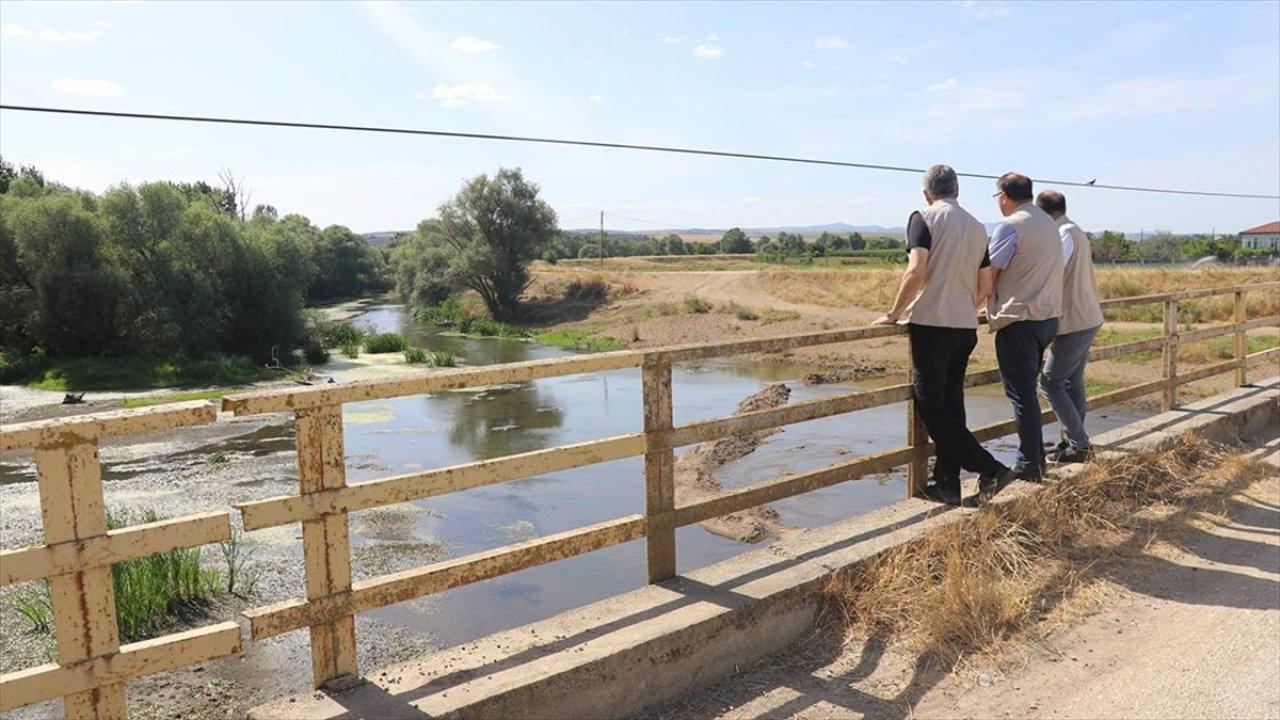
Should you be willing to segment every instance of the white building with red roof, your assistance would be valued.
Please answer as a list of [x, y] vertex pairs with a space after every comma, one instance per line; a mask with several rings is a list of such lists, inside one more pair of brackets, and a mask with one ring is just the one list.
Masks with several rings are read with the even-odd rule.
[[1265, 250], [1276, 251], [1280, 248], [1280, 220], [1241, 231], [1240, 233], [1241, 247], [1245, 249]]

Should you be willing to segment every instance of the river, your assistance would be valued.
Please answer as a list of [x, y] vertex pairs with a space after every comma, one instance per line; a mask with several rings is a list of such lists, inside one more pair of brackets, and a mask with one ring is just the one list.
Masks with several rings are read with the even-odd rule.
[[[634, 432], [642, 427], [640, 370], [625, 369], [479, 389], [350, 404], [344, 410], [348, 479], [354, 482]], [[432, 559], [460, 556], [644, 511], [643, 459], [636, 457], [353, 514], [351, 523], [353, 552], [358, 559], [382, 551], [393, 557], [396, 571]], [[438, 645], [449, 646], [520, 625], [641, 586], [647, 575], [643, 540], [511, 574], [369, 613], [383, 622], [426, 634]], [[905, 443], [905, 403], [785, 427], [751, 454], [720, 469], [716, 477], [728, 488], [813, 469]], [[792, 403], [850, 391], [857, 384], [810, 386], [800, 380], [811, 367], [729, 358], [679, 364], [674, 371], [674, 416], [677, 424], [731, 414], [739, 401], [771, 382], [789, 382]], [[226, 483], [233, 501], [297, 491], [284, 472], [291, 464], [292, 424], [278, 416], [269, 423], [224, 441], [176, 454], [122, 457], [103, 450], [104, 476], [113, 481], [138, 477], [161, 466], [202, 465], [209, 452], [220, 449], [241, 456], [274, 456], [278, 464], [263, 472], [228, 464], [222, 474], [196, 483]], [[401, 332], [415, 345], [454, 353], [464, 365], [479, 365], [564, 356], [568, 351], [527, 342], [456, 337], [412, 320], [399, 305], [373, 307], [352, 320], [379, 332]], [[904, 495], [903, 471], [864, 478], [774, 503], [784, 525], [817, 527], [894, 502]], [[693, 526], [677, 530], [677, 569], [684, 571], [718, 561], [753, 548]], [[968, 391], [969, 421], [980, 425], [1009, 417], [1011, 407], [996, 385]], [[298, 544], [296, 526], [270, 537], [260, 562], [296, 563]], [[1133, 414], [1107, 410], [1090, 417], [1091, 430], [1102, 431], [1137, 418]], [[33, 469], [27, 463], [0, 468], [8, 482], [31, 482]], [[356, 563], [356, 579], [387, 572], [388, 563]], [[987, 445], [1006, 462], [1013, 456], [1012, 437]], [[396, 553], [407, 547], [434, 547], [432, 557], [415, 560]], [[170, 512], [188, 512], [176, 502], [181, 491], [172, 489]], [[338, 381], [348, 374], [337, 361], [332, 372]], [[902, 380], [890, 378], [864, 384], [868, 388]], [[163, 494], [146, 496], [148, 502], [163, 503]], [[144, 495], [135, 493], [118, 497], [125, 501]], [[28, 496], [23, 507], [34, 511]]]

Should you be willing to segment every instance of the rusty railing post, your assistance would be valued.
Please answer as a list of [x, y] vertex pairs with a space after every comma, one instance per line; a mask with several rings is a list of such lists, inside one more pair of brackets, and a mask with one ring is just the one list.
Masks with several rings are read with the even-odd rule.
[[[300, 491], [304, 494], [344, 487], [346, 483], [342, 412], [340, 403], [297, 410], [296, 437]], [[308, 600], [349, 591], [351, 587], [350, 552], [348, 514], [343, 512], [303, 522], [303, 546]], [[354, 616], [345, 615], [332, 622], [310, 628], [314, 686], [318, 688], [339, 679], [354, 679], [357, 675]]]
[[[911, 395], [907, 403], [907, 443], [911, 448], [911, 457], [907, 467], [907, 498], [914, 497], [922, 493], [927, 483], [928, 467], [928, 449], [929, 439], [924, 423], [917, 410], [913, 388]], [[909, 369], [908, 380], [914, 382], [914, 372]], [[910, 337], [908, 341], [909, 349], [908, 356], [911, 357], [910, 349], [911, 343]]]
[[654, 442], [656, 437], [673, 427], [672, 398], [672, 365], [669, 356], [661, 353], [645, 354], [642, 366], [643, 414], [646, 442], [654, 449], [647, 449], [644, 456], [646, 499], [646, 520], [648, 579], [651, 584], [674, 576], [676, 564], [675, 531], [673, 520], [675, 502], [674, 473], [674, 450], [668, 447], [655, 447]]
[[[35, 450], [45, 544], [50, 545], [102, 536], [107, 532], [106, 513], [96, 439], [64, 435], [57, 443], [38, 446]], [[107, 565], [50, 578], [50, 591], [55, 627], [58, 664], [67, 666], [118, 653], [119, 647], [117, 618], [111, 568]], [[80, 719], [116, 720], [127, 717], [124, 683], [114, 683], [64, 696], [64, 717]]]
[[1247, 353], [1247, 334], [1240, 325], [1246, 321], [1247, 313], [1244, 294], [1244, 290], [1236, 290], [1234, 294], [1234, 310], [1233, 319], [1237, 325], [1234, 337], [1234, 357], [1239, 364], [1235, 372], [1235, 382], [1237, 387], [1244, 387], [1247, 383], [1247, 370], [1245, 357]]
[[1162, 394], [1162, 401], [1161, 410], [1166, 412], [1176, 407], [1178, 403], [1177, 377], [1178, 373], [1177, 366], [1179, 345], [1178, 340], [1178, 300], [1166, 300], [1164, 304], [1163, 317], [1163, 333], [1165, 342], [1162, 354], [1163, 364], [1163, 376], [1166, 382], [1165, 388]]

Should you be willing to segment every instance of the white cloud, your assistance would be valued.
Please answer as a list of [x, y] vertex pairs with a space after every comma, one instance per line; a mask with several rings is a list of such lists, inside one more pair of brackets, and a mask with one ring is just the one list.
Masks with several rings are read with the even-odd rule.
[[102, 36], [110, 26], [107, 22], [94, 23], [89, 29], [73, 30], [62, 30], [38, 24], [34, 24], [29, 26], [17, 23], [5, 23], [0, 26], [0, 37], [9, 40], [24, 42], [35, 42], [49, 44], [86, 44], [94, 42]]
[[50, 85], [55, 91], [66, 94], [95, 97], [114, 97], [122, 95], [124, 91], [124, 87], [115, 82], [103, 79], [61, 77]]
[[470, 36], [464, 36], [456, 39], [449, 45], [450, 49], [458, 52], [469, 53], [483, 53], [495, 51], [499, 49], [499, 45], [490, 41]]
[[927, 91], [933, 92], [952, 89], [956, 87], [957, 83], [956, 79], [953, 77], [949, 77], [942, 82], [930, 84], [926, 88]]
[[806, 69], [815, 69], [818, 65], [812, 61], [808, 60], [804, 60], [801, 64]]
[[719, 39], [717, 35], [711, 35], [694, 46], [693, 51], [695, 55], [700, 58], [711, 59], [719, 58], [725, 55], [725, 48], [719, 44]]
[[1174, 78], [1129, 80], [1112, 83], [1104, 87], [1094, 97], [1081, 97], [1070, 103], [1050, 104], [1045, 113], [1053, 120], [1092, 120], [1115, 117], [1165, 114], [1190, 110], [1210, 110], [1241, 105], [1274, 97], [1274, 91], [1255, 78], [1237, 75], [1214, 78]]
[[813, 41], [812, 46], [814, 50], [832, 50], [847, 49], [851, 47], [850, 43], [841, 37], [837, 36], [826, 36]]
[[590, 94], [586, 97], [591, 104], [599, 106], [604, 104], [604, 99], [601, 95], [595, 94]]
[[435, 85], [430, 96], [439, 102], [443, 107], [450, 108], [464, 107], [474, 102], [483, 103], [498, 103], [508, 99], [498, 92], [492, 84], [487, 82], [476, 82], [450, 85], [444, 84]]
[[686, 42], [690, 39], [688, 35], [661, 35], [658, 40], [664, 44], [681, 44]]

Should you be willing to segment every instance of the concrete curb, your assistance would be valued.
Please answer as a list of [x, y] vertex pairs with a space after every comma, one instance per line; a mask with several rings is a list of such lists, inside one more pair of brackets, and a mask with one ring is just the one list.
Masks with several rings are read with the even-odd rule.
[[[711, 683], [756, 659], [782, 650], [811, 630], [820, 608], [821, 587], [835, 571], [922, 536], [971, 512], [911, 499], [829, 526], [806, 531], [763, 550], [749, 552], [656, 585], [651, 585], [541, 621], [371, 673], [367, 682], [342, 692], [317, 692], [267, 703], [252, 710], [249, 717], [264, 720], [287, 718], [622, 718]], [[1214, 441], [1249, 439], [1276, 432], [1280, 417], [1280, 378], [1272, 378], [1098, 436], [1097, 445], [1113, 451], [1153, 450], [1189, 431]], [[1021, 482], [1002, 495], [1011, 499], [1036, 490]]]

